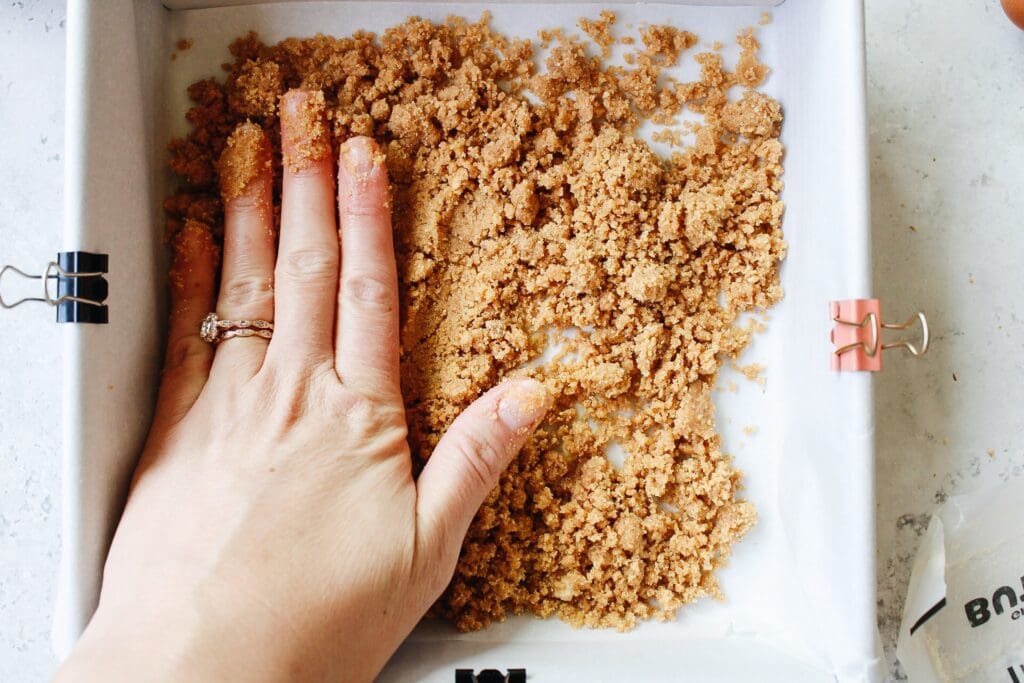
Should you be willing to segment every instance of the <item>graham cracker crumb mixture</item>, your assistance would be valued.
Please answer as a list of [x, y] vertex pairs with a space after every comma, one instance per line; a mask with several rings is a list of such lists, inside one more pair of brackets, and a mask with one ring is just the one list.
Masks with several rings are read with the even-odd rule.
[[[234, 128], [249, 119], [266, 130], [279, 160], [275, 102], [289, 88], [302, 87], [319, 93], [334, 147], [353, 134], [373, 135], [383, 147], [394, 188], [394, 222], [401, 286], [402, 379], [413, 454], [418, 468], [455, 417], [485, 390], [506, 377], [531, 376], [543, 382], [555, 399], [548, 417], [488, 498], [468, 533], [454, 579], [434, 609], [464, 630], [478, 629], [513, 612], [555, 615], [575, 625], [628, 629], [644, 618], [671, 619], [679, 607], [702, 596], [721, 597], [715, 573], [756, 518], [751, 504], [738, 498], [740, 474], [722, 451], [711, 398], [718, 371], [747, 345], [753, 332], [736, 323], [740, 312], [769, 307], [782, 297], [778, 266], [786, 251], [782, 236], [780, 106], [765, 95], [752, 91], [730, 100], [733, 85], [758, 86], [767, 71], [756, 59], [757, 43], [750, 31], [738, 36], [744, 54], [734, 72], [714, 53], [697, 54], [702, 77], [691, 83], [676, 83], [660, 72], [698, 41], [694, 34], [671, 27], [645, 27], [631, 67], [607, 66], [578, 39], [555, 30], [540, 35], [550, 49], [537, 69], [538, 44], [492, 32], [486, 15], [475, 24], [454, 17], [439, 25], [413, 17], [378, 37], [360, 31], [347, 39], [322, 36], [263, 45], [253, 33], [234, 42], [225, 85], [211, 79], [191, 85], [193, 131], [170, 145], [172, 166], [183, 187], [166, 205], [172, 236], [187, 220], [204, 222], [217, 235], [222, 221], [216, 162]], [[704, 116], [692, 144], [662, 159], [634, 134], [639, 121], [648, 116], [674, 117], [685, 107]], [[614, 15], [582, 24], [603, 50]], [[610, 446], [628, 454], [620, 468], [604, 456]]]

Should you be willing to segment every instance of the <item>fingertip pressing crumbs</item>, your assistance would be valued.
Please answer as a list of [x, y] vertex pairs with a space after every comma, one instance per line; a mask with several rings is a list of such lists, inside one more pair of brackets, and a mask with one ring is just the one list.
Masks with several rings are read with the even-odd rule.
[[310, 167], [315, 163], [331, 156], [331, 139], [326, 120], [327, 108], [323, 90], [297, 91], [292, 90], [282, 96], [280, 106], [283, 162], [290, 172], [297, 173]]
[[234, 199], [245, 194], [254, 180], [262, 174], [269, 178], [272, 171], [272, 162], [271, 149], [261, 127], [250, 120], [238, 125], [229, 137], [217, 165], [220, 179], [221, 196], [226, 200]]

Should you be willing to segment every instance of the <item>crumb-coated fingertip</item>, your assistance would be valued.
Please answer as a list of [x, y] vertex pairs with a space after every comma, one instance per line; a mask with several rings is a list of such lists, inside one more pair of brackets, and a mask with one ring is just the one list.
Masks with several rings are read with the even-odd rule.
[[245, 194], [254, 180], [262, 173], [270, 174], [272, 166], [271, 146], [260, 125], [247, 121], [238, 125], [229, 137], [217, 165], [220, 178], [221, 193], [224, 200], [229, 201]]
[[209, 226], [202, 222], [192, 219], [186, 219], [181, 229], [174, 237], [175, 256], [187, 256], [197, 253], [199, 249], [208, 248], [215, 249], [212, 232]]
[[187, 219], [181, 229], [174, 238], [173, 247], [175, 262], [182, 261], [193, 262], [202, 257], [206, 256], [211, 257], [214, 264], [219, 261], [220, 249], [215, 242], [211, 228], [203, 222], [191, 219]]
[[329, 157], [331, 153], [331, 141], [326, 119], [327, 106], [323, 92], [319, 90], [292, 89], [281, 96], [280, 107], [282, 151], [284, 163], [288, 171], [295, 173], [310, 167], [313, 163]]
[[[213, 274], [220, 257], [220, 251], [214, 240], [210, 227], [199, 221], [187, 219], [179, 232], [175, 235], [172, 243], [173, 257], [169, 275], [170, 283], [173, 291], [180, 292], [204, 272], [210, 275], [208, 279], [212, 282]], [[203, 269], [197, 274], [197, 268]]]

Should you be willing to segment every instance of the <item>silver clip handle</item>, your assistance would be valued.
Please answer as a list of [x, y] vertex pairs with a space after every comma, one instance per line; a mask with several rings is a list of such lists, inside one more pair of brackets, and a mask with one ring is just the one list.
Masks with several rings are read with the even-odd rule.
[[[56, 261], [52, 261], [47, 264], [44, 274], [38, 275], [27, 273], [11, 264], [0, 267], [0, 306], [4, 309], [12, 309], [26, 302], [35, 302], [44, 303], [52, 307], [67, 302], [74, 302], [100, 306], [104, 304], [100, 301], [69, 295], [65, 295], [55, 299], [51, 295], [49, 289], [49, 281], [58, 278], [95, 277], [105, 274], [101, 272], [70, 272], [65, 270]], [[10, 303], [3, 298], [2, 287], [3, 277], [9, 270], [27, 279], [41, 280], [43, 285], [43, 297], [24, 297]]]

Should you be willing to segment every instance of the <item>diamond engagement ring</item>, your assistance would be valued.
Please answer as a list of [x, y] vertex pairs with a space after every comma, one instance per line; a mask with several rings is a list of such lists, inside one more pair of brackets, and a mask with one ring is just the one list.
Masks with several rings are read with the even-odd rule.
[[247, 337], [256, 336], [268, 339], [272, 337], [274, 326], [272, 322], [257, 319], [219, 320], [215, 312], [211, 312], [202, 321], [200, 331], [201, 338], [208, 343], [215, 344], [234, 337]]

